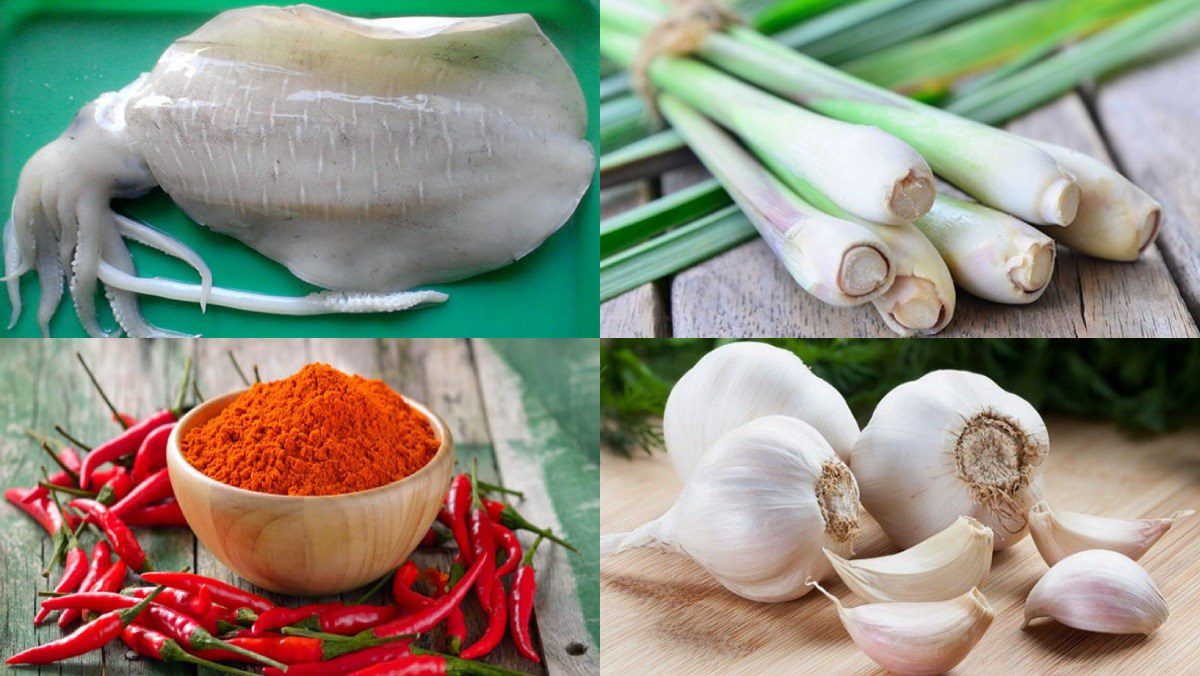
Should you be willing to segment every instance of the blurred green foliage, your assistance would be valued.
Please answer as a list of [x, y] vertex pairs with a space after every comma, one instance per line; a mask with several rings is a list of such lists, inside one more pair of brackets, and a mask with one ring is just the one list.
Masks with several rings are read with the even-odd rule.
[[[893, 387], [938, 369], [963, 369], [987, 375], [1004, 388], [1025, 398], [1043, 413], [1060, 413], [1114, 422], [1131, 433], [1152, 434], [1172, 429], [1200, 412], [1200, 340], [1073, 340], [1055, 339], [1005, 340], [820, 340], [782, 339], [764, 341], [790, 350], [844, 394], [861, 425], [866, 423], [877, 402]], [[655, 450], [662, 442], [657, 424], [672, 384], [702, 356], [725, 341], [711, 339], [603, 340], [601, 347], [601, 382], [602, 438], [607, 447], [621, 453]]]

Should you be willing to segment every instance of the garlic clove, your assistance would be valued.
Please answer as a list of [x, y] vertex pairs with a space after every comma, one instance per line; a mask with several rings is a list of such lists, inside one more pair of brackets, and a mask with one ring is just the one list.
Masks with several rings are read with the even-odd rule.
[[945, 601], [914, 603], [874, 603], [847, 609], [832, 595], [814, 581], [811, 585], [833, 601], [842, 622], [857, 646], [878, 665], [897, 674], [940, 674], [952, 669], [966, 657], [991, 624], [994, 614], [984, 595], [976, 588], [956, 598]]
[[1116, 519], [1071, 512], [1054, 512], [1044, 499], [1032, 508], [1028, 516], [1030, 533], [1039, 552], [1048, 564], [1053, 565], [1073, 554], [1092, 549], [1100, 549], [1118, 552], [1137, 562], [1171, 527], [1174, 522], [1194, 514], [1194, 510], [1180, 510], [1165, 518], [1149, 519]]
[[907, 550], [892, 555], [866, 559], [847, 560], [828, 550], [825, 554], [838, 574], [850, 589], [859, 596], [874, 602], [924, 602], [949, 600], [964, 594], [981, 584], [990, 571], [993, 549], [993, 531], [971, 517], [961, 517], [948, 528]]
[[1087, 550], [1067, 557], [1052, 566], [1033, 588], [1026, 601], [1024, 627], [1037, 618], [1050, 617], [1065, 625], [1087, 631], [1117, 634], [1149, 634], [1156, 630], [1168, 617], [1167, 605], [1156, 585], [1144, 569], [1127, 556], [1107, 550]]

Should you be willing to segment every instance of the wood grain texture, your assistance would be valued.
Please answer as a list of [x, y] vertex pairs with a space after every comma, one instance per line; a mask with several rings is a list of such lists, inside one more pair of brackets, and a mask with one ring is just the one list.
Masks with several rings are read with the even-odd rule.
[[[605, 558], [601, 564], [602, 670], [608, 673], [721, 673], [725, 674], [792, 673], [884, 674], [853, 644], [828, 600], [814, 593], [780, 605], [751, 603], [728, 592], [689, 559], [669, 551], [639, 550]], [[981, 587], [997, 614], [992, 626], [955, 674], [1031, 673], [1080, 674], [1197, 673], [1200, 661], [1200, 518], [1182, 521], [1141, 561], [1160, 587], [1173, 613], [1162, 629], [1148, 637], [1093, 634], [1046, 622], [1021, 631], [1024, 597], [1047, 568], [1028, 537], [995, 555], [991, 574]], [[1161, 516], [1200, 504], [1200, 429], [1194, 428], [1149, 440], [1130, 439], [1111, 426], [1072, 419], [1050, 419], [1048, 423], [1053, 447], [1046, 470], [1046, 496], [1059, 509], [1121, 517]], [[627, 459], [606, 452], [601, 462], [602, 533], [623, 531], [663, 514], [682, 487], [664, 453]], [[856, 550], [858, 556], [874, 556], [891, 551], [877, 525], [868, 518]], [[861, 604], [839, 580], [828, 588], [849, 606]]]
[[[119, 407], [139, 415], [164, 406], [174, 397], [186, 353], [194, 355], [201, 389], [209, 397], [243, 386], [229, 362], [227, 352], [233, 350], [247, 373], [257, 364], [264, 380], [285, 377], [309, 361], [320, 360], [348, 371], [385, 379], [394, 389], [428, 404], [444, 416], [456, 437], [481, 458], [480, 473], [487, 478], [514, 481], [495, 472], [490, 428], [482, 402], [480, 380], [467, 342], [456, 340], [323, 341], [319, 340], [187, 341], [55, 341], [15, 340], [0, 343], [0, 428], [9, 431], [0, 437], [0, 481], [4, 486], [31, 485], [38, 475], [42, 457], [18, 431], [27, 426], [50, 432], [55, 423], [62, 423], [85, 440], [99, 441], [117, 432], [72, 356], [81, 350]], [[49, 542], [25, 515], [5, 504], [0, 507], [0, 592], [4, 606], [4, 624], [0, 634], [0, 652], [7, 656], [22, 648], [62, 636], [54, 623], [35, 631], [31, 624], [38, 590], [48, 586], [39, 575], [49, 554]], [[249, 586], [222, 565], [184, 529], [136, 529], [139, 538], [158, 567], [179, 569], [185, 566], [241, 586]], [[63, 663], [63, 673], [96, 673], [103, 667], [109, 673], [193, 673], [192, 668], [127, 658], [124, 646], [117, 645]], [[529, 673], [547, 673], [544, 669], [519, 656], [507, 638], [487, 662]], [[491, 387], [513, 387], [508, 391], [488, 393], [498, 400], [520, 400], [521, 378], [494, 380]], [[470, 639], [480, 634], [486, 621], [473, 602], [466, 607]], [[450, 554], [420, 551], [413, 557], [420, 565], [447, 565]], [[535, 522], [553, 522], [552, 515], [538, 512], [540, 505], [521, 505], [522, 513]], [[280, 603], [293, 606], [313, 601], [256, 590]], [[421, 639], [431, 645], [440, 639], [440, 629]], [[540, 455], [525, 453], [520, 461], [538, 463]], [[352, 602], [362, 589], [335, 597]], [[560, 612], [578, 608], [578, 603], [567, 603]], [[562, 477], [561, 485], [571, 485], [572, 477]], [[552, 592], [549, 588], [539, 591], [539, 599]], [[526, 546], [532, 541], [528, 534], [521, 535]], [[380, 594], [372, 602], [386, 602]]]
[[[601, 335], [608, 337], [640, 338], [670, 335], [669, 319], [664, 297], [654, 283], [645, 284], [601, 304], [600, 309]], [[649, 181], [640, 181], [621, 185], [602, 191], [601, 204], [601, 217], [605, 218], [648, 201], [653, 193]]]

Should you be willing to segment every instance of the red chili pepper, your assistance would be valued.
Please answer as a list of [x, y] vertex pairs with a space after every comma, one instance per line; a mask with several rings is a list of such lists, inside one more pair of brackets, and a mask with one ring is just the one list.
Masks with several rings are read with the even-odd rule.
[[354, 652], [325, 661], [290, 664], [286, 673], [270, 666], [264, 670], [264, 676], [341, 676], [372, 665], [397, 659], [411, 654], [408, 641], [398, 641]]
[[121, 588], [128, 572], [128, 566], [122, 561], [118, 560], [96, 578], [89, 590], [93, 592], [115, 592]]
[[173, 496], [173, 490], [167, 468], [162, 468], [149, 477], [137, 484], [137, 486], [110, 508], [112, 513], [122, 518], [128, 513]]
[[[229, 639], [228, 643], [236, 647], [241, 651], [267, 656], [280, 663], [288, 665], [322, 661], [367, 648], [379, 646], [394, 641], [394, 639], [379, 639], [363, 637], [350, 637], [337, 640], [327, 640], [316, 638], [293, 636], [276, 637], [246, 637]], [[233, 652], [226, 650], [212, 649], [198, 651], [197, 656], [216, 661], [228, 661], [245, 662], [246, 658], [243, 652]], [[286, 672], [291, 673], [289, 667]]]
[[[77, 545], [69, 550], [65, 559], [63, 573], [53, 591], [61, 593], [69, 593], [76, 590], [87, 574], [89, 564], [87, 554], [83, 548]], [[52, 610], [47, 608], [44, 604], [34, 619], [34, 626], [40, 625], [48, 616]]]
[[270, 609], [258, 616], [250, 629], [250, 636], [259, 636], [268, 631], [291, 625], [316, 615], [335, 606], [327, 603], [302, 606], [297, 608], [279, 607]]
[[[198, 595], [183, 590], [171, 588], [164, 588], [157, 598], [156, 603], [167, 606], [194, 618], [200, 620], [212, 610], [211, 597], [202, 590]], [[121, 593], [134, 598], [143, 598], [155, 589], [147, 586], [125, 588]]]
[[144, 551], [126, 524], [104, 505], [94, 500], [76, 499], [68, 505], [86, 513], [90, 521], [100, 527], [119, 558], [133, 570], [140, 573], [152, 569]]
[[97, 482], [102, 486], [98, 496], [106, 492], [111, 493], [111, 498], [108, 502], [98, 499], [105, 504], [109, 504], [117, 502], [126, 497], [132, 490], [134, 485], [130, 473], [123, 467], [116, 467], [110, 477], [105, 482]]
[[[214, 634], [219, 633], [219, 629], [220, 623], [230, 616], [237, 612], [219, 604], [212, 603], [210, 609], [205, 613], [197, 615], [193, 615], [208, 632]], [[201, 589], [196, 596], [207, 596], [209, 592], [205, 589]]]
[[154, 584], [160, 584], [196, 593], [202, 588], [207, 587], [213, 601], [231, 609], [247, 607], [260, 614], [276, 606], [272, 602], [251, 592], [235, 587], [224, 582], [193, 573], [165, 571], [142, 574], [143, 579]]
[[506, 630], [506, 608], [505, 591], [502, 582], [498, 577], [491, 587], [492, 593], [491, 610], [488, 616], [488, 622], [485, 631], [479, 639], [461, 652], [461, 657], [465, 659], [475, 659], [491, 653], [503, 638]]
[[177, 421], [175, 413], [170, 410], [162, 410], [136, 423], [115, 437], [97, 446], [84, 458], [80, 471], [80, 487], [86, 489], [90, 486], [93, 473], [103, 464], [136, 452], [150, 432], [163, 425]]
[[417, 654], [374, 665], [351, 673], [357, 676], [506, 676], [520, 673], [498, 667], [437, 654]]
[[45, 664], [55, 662], [86, 653], [101, 647], [119, 636], [123, 627], [131, 623], [151, 603], [152, 595], [131, 608], [113, 611], [102, 615], [94, 621], [83, 626], [71, 634], [57, 640], [31, 648], [8, 658], [7, 664]]
[[269, 665], [280, 667], [284, 666], [281, 662], [217, 638], [204, 628], [198, 620], [175, 610], [159, 604], [152, 604], [147, 611], [147, 620], [152, 627], [163, 632], [169, 637], [179, 642], [185, 649], [199, 651], [218, 649], [237, 654], [242, 658]]
[[[452, 608], [446, 618], [445, 635], [447, 642], [447, 651], [456, 655], [460, 652], [467, 636], [467, 627], [464, 614], [461, 605]], [[439, 588], [439, 597], [444, 596], [448, 589], [457, 584], [464, 572], [464, 565], [461, 557], [456, 557], [452, 563], [446, 583]]]
[[[111, 565], [111, 549], [107, 542], [101, 541], [94, 546], [90, 557], [88, 570], [77, 589], [82, 592], [91, 591], [95, 583]], [[74, 610], [66, 610], [59, 616], [58, 626], [64, 629], [80, 617], [82, 613]]]
[[120, 636], [125, 645], [139, 655], [165, 662], [181, 662], [193, 664], [221, 672], [253, 676], [253, 672], [238, 669], [199, 658], [188, 653], [175, 641], [160, 633], [145, 627], [132, 624], [122, 629]]
[[43, 602], [43, 608], [50, 610], [57, 610], [74, 609], [101, 612], [107, 612], [132, 607], [142, 599], [114, 592], [89, 591], [69, 594], [63, 596], [46, 598]]
[[135, 484], [139, 484], [144, 481], [159, 469], [166, 467], [166, 459], [167, 441], [176, 423], [169, 423], [160, 426], [149, 433], [142, 442], [136, 453], [132, 472]]
[[579, 555], [578, 549], [569, 542], [554, 534], [550, 529], [538, 526], [532, 523], [513, 508], [505, 503], [483, 497], [482, 501], [488, 512], [489, 516], [494, 523], [498, 523], [514, 531], [521, 530], [532, 532]]
[[309, 620], [298, 625], [305, 628], [311, 628], [325, 633], [341, 635], [352, 635], [377, 626], [393, 619], [399, 614], [399, 608], [393, 605], [382, 606], [364, 605], [353, 605], [332, 608]]
[[113, 420], [121, 424], [125, 429], [137, 424], [137, 417], [126, 412], [119, 411], [112, 416]]
[[540, 535], [523, 557], [514, 577], [509, 597], [510, 615], [510, 630], [514, 643], [521, 654], [536, 663], [540, 663], [540, 657], [534, 648], [530, 631], [530, 623], [536, 591], [536, 575], [531, 559], [543, 539]]
[[503, 547], [506, 553], [506, 557], [503, 563], [497, 567], [496, 577], [500, 578], [514, 571], [520, 563], [522, 556], [522, 548], [519, 540], [512, 530], [500, 524], [493, 522], [492, 527], [498, 541]]
[[[73, 488], [77, 487], [76, 478], [82, 462], [73, 448], [65, 447], [57, 455], [62, 464], [75, 473], [75, 477], [63, 470], [49, 476], [48, 481], [55, 485]], [[49, 496], [49, 489], [39, 485], [33, 489], [23, 502], [31, 502]], [[51, 449], [47, 448], [48, 454]]]
[[[64, 523], [71, 524], [72, 520], [77, 521], [73, 516], [64, 517], [54, 504], [47, 499], [43, 499], [27, 503], [23, 500], [35, 489], [29, 488], [10, 488], [5, 491], [5, 499], [34, 519], [48, 534], [55, 535]], [[75, 525], [70, 525], [73, 530]]]
[[420, 572], [416, 564], [411, 561], [407, 561], [397, 569], [393, 579], [392, 591], [394, 602], [404, 610], [413, 611], [426, 607], [432, 603], [430, 599], [412, 590], [412, 586], [419, 576]]
[[142, 527], [172, 526], [183, 527], [190, 527], [187, 522], [177, 501], [173, 498], [169, 498], [163, 502], [126, 513], [124, 520], [126, 525]]
[[491, 588], [495, 578], [495, 541], [490, 520], [485, 509], [481, 506], [476, 506], [471, 510], [469, 523], [471, 538], [472, 553], [474, 560], [483, 562], [484, 567], [476, 582], [476, 591], [478, 599], [485, 612], [491, 613]]
[[468, 564], [473, 561], [471, 545], [467, 527], [467, 519], [471, 506], [472, 487], [471, 478], [466, 474], [459, 474], [452, 478], [446, 496], [444, 512], [447, 518], [443, 521], [450, 529], [460, 551], [464, 553], [464, 559]]
[[428, 548], [440, 547], [452, 538], [443, 531], [432, 525], [422, 538], [419, 547]]
[[448, 594], [436, 600], [434, 604], [415, 613], [410, 614], [373, 628], [369, 634], [377, 637], [407, 635], [425, 632], [441, 623], [455, 606], [459, 606], [472, 587], [484, 568], [484, 562], [480, 559], [470, 568], [459, 582]]

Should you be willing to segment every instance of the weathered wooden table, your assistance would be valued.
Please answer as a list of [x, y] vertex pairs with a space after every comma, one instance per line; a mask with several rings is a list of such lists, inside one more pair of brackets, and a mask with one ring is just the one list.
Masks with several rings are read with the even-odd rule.
[[[659, 550], [640, 550], [606, 558], [601, 564], [602, 668], [607, 673], [762, 674], [766, 673], [883, 674], [851, 641], [829, 600], [814, 592], [787, 604], [754, 603], [732, 595], [686, 557]], [[1166, 623], [1150, 636], [1092, 634], [1044, 620], [1021, 631], [1025, 597], [1047, 568], [1029, 537], [996, 554], [990, 575], [980, 587], [997, 615], [989, 629], [955, 674], [1196, 674], [1200, 666], [1200, 516], [1181, 521], [1140, 561], [1160, 588], [1172, 612]], [[1129, 518], [1167, 515], [1176, 510], [1200, 507], [1200, 427], [1150, 439], [1132, 440], [1111, 425], [1064, 418], [1047, 420], [1052, 445], [1045, 478], [1046, 498], [1062, 510]], [[682, 488], [665, 453], [626, 459], [605, 452], [601, 463], [602, 533], [625, 531], [663, 514]], [[880, 528], [868, 518], [856, 547], [859, 556], [875, 556], [891, 551]], [[862, 604], [839, 579], [826, 587], [848, 607]]]
[[[1158, 243], [1133, 264], [1111, 263], [1076, 255], [1060, 247], [1055, 277], [1042, 299], [1029, 306], [1006, 306], [978, 300], [959, 290], [955, 319], [941, 337], [1195, 337], [1200, 316], [1200, 49], [1116, 76], [1097, 87], [1073, 93], [1008, 125], [1016, 133], [1064, 145], [1112, 162], [1163, 204], [1165, 221]], [[889, 337], [893, 335], [870, 307], [832, 308], [803, 293], [761, 241], [757, 239], [671, 277], [634, 289], [601, 305], [601, 335], [608, 337]], [[693, 167], [666, 172], [659, 179], [616, 187], [602, 192], [602, 217], [606, 217], [659, 195], [676, 191], [708, 177], [701, 168]]]
[[[311, 361], [323, 361], [346, 371], [385, 379], [397, 390], [426, 403], [446, 420], [454, 435], [460, 464], [479, 459], [480, 473], [526, 492], [518, 508], [534, 521], [566, 534], [584, 553], [579, 558], [551, 545], [538, 548], [539, 580], [535, 620], [544, 669], [521, 657], [507, 638], [488, 661], [532, 673], [594, 674], [598, 667], [597, 533], [598, 529], [598, 356], [595, 341], [398, 341], [346, 340], [58, 341], [11, 340], [0, 344], [0, 439], [0, 485], [33, 485], [44, 457], [20, 431], [28, 426], [48, 433], [60, 423], [85, 440], [100, 439], [116, 431], [73, 357], [75, 350], [83, 353], [120, 409], [143, 415], [162, 406], [174, 395], [186, 354], [194, 354], [201, 389], [208, 397], [242, 385], [225, 354], [232, 349], [245, 369], [256, 363], [264, 379], [284, 378]], [[23, 648], [61, 636], [54, 622], [35, 630], [31, 622], [39, 590], [49, 588], [40, 574], [50, 553], [50, 539], [24, 514], [4, 502], [0, 510], [0, 581], [4, 615], [0, 630], [0, 651], [5, 657]], [[139, 539], [159, 568], [189, 567], [203, 574], [244, 585], [184, 529], [136, 529]], [[91, 673], [103, 665], [112, 673], [181, 673], [192, 668], [127, 659], [125, 647], [118, 642], [99, 652], [71, 660], [60, 667], [63, 673]], [[481, 631], [484, 618], [472, 603], [467, 617], [473, 638]], [[448, 564], [448, 555], [418, 553], [418, 562]], [[300, 598], [266, 594], [278, 602], [299, 606]], [[341, 595], [350, 602], [358, 593]], [[59, 664], [46, 668], [59, 674]]]

